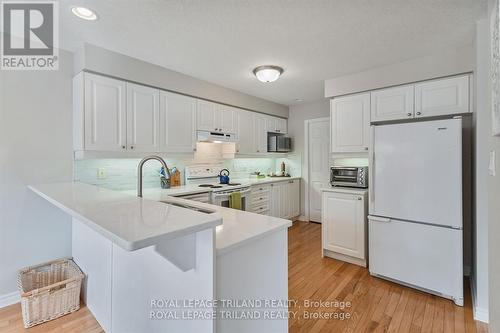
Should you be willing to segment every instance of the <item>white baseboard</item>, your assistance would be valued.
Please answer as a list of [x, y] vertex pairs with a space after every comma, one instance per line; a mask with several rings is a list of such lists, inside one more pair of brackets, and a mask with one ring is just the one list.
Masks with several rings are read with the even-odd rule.
[[14, 292], [2, 295], [0, 295], [0, 308], [1, 308], [20, 302], [20, 298], [18, 290]]
[[474, 279], [472, 277], [469, 279], [470, 283], [471, 292], [472, 304], [473, 316], [474, 320], [483, 322], [487, 324], [489, 323], [489, 313], [488, 309], [481, 308], [476, 306], [476, 288]]

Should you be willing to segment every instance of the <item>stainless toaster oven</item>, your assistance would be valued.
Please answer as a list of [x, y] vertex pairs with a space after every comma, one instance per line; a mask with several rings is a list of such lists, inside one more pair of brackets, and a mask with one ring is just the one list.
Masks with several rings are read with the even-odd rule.
[[356, 167], [332, 166], [330, 169], [330, 184], [333, 186], [353, 187], [362, 188], [368, 188], [368, 167]]

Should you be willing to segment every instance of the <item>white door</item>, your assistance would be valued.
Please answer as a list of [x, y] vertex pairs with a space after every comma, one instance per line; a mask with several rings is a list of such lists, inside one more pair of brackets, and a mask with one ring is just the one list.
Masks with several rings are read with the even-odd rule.
[[160, 94], [160, 152], [193, 152], [196, 146], [196, 110], [197, 102], [194, 98], [173, 93], [161, 91]]
[[439, 225], [461, 228], [462, 224], [462, 134], [462, 124], [461, 119], [450, 119], [391, 125], [373, 126], [373, 146], [370, 167], [370, 215], [380, 216]]
[[255, 113], [254, 116], [254, 129], [255, 133], [254, 144], [255, 142], [254, 152], [259, 153], [267, 153], [267, 116]]
[[330, 122], [328, 118], [320, 118], [322, 119], [306, 121], [307, 131], [308, 135], [307, 142], [307, 152], [308, 176], [309, 180], [307, 184], [309, 213], [309, 221], [321, 222], [321, 199], [322, 193], [321, 188], [329, 186], [329, 149], [330, 127]]
[[214, 131], [220, 131], [220, 127], [216, 125], [216, 104], [212, 102], [201, 100], [197, 100], [197, 130]]
[[254, 126], [254, 114], [251, 112], [243, 110], [238, 110], [238, 134], [237, 153], [255, 153], [254, 144], [255, 131]]
[[369, 238], [370, 272], [376, 274], [449, 296], [455, 298], [457, 304], [463, 303], [462, 230], [456, 230], [447, 228], [407, 222], [389, 219], [382, 219], [369, 216]]
[[232, 133], [237, 134], [237, 109], [233, 107], [217, 104], [216, 108], [215, 119], [215, 126], [225, 133]]
[[331, 100], [331, 143], [332, 153], [341, 153], [368, 152], [369, 140], [370, 112], [370, 93], [359, 94], [336, 98]]
[[329, 192], [324, 192], [323, 197], [323, 219], [322, 223], [323, 241], [323, 248], [338, 253], [361, 259], [365, 259], [365, 218], [363, 197], [359, 195]]
[[415, 113], [416, 117], [424, 117], [462, 113], [470, 112], [469, 103], [469, 75], [455, 77], [420, 83], [415, 86]]
[[414, 85], [409, 85], [407, 86], [402, 86], [379, 90], [371, 92], [371, 122], [393, 120], [413, 118], [414, 114]]
[[136, 151], [147, 152], [159, 152], [159, 90], [145, 86], [127, 83], [127, 139], [128, 149]]
[[126, 82], [92, 74], [85, 73], [85, 92], [84, 113], [85, 117], [84, 124], [85, 150], [110, 151], [119, 151], [126, 150], [127, 113], [126, 110]]

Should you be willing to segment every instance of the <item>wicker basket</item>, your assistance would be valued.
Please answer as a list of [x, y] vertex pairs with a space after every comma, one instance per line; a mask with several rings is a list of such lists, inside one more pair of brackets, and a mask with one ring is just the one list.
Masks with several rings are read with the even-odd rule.
[[78, 266], [69, 258], [64, 258], [25, 268], [18, 272], [18, 287], [21, 294], [21, 303], [24, 326], [26, 328], [49, 321], [64, 315], [78, 310], [80, 306], [80, 293], [82, 280], [84, 276]]

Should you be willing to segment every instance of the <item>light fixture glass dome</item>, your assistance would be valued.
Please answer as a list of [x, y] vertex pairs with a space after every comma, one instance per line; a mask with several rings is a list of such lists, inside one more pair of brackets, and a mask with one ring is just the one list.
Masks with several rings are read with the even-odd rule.
[[72, 13], [76, 16], [82, 19], [87, 20], [97, 20], [97, 18], [98, 18], [96, 13], [90, 9], [85, 7], [76, 6], [71, 8]]
[[264, 66], [260, 66], [254, 69], [253, 72], [259, 81], [264, 82], [272, 82], [277, 80], [281, 75], [284, 71], [282, 67], [270, 65], [266, 65]]

